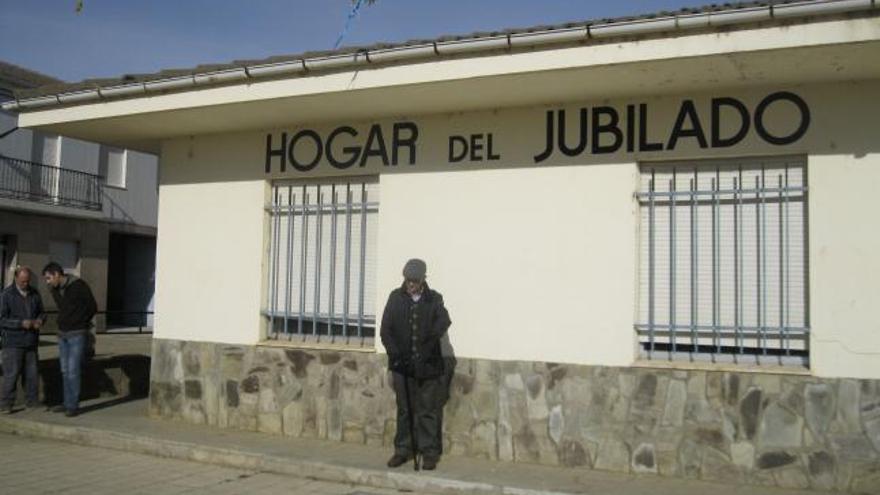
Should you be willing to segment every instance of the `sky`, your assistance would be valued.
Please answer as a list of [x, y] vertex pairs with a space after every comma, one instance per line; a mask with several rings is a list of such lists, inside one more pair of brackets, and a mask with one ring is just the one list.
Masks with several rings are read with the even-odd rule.
[[[82, 12], [76, 14], [76, 0], [0, 0], [0, 59], [70, 82], [97, 77], [117, 77], [127, 74], [150, 73], [164, 69], [191, 68], [200, 65], [332, 49], [345, 26], [351, 7], [350, 0], [84, 0]], [[589, 0], [377, 0], [375, 4], [361, 9], [343, 38], [342, 46], [369, 45], [382, 42], [394, 43], [414, 39], [432, 39], [440, 36], [643, 14], [711, 3], [707, 0], [623, 0], [611, 1]]]

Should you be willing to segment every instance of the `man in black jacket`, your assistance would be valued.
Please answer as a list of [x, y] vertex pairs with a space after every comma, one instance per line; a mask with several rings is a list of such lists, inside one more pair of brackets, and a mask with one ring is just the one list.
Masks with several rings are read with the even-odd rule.
[[392, 291], [385, 306], [380, 329], [381, 339], [387, 353], [396, 396], [397, 414], [397, 428], [394, 442], [395, 452], [386, 465], [396, 467], [421, 454], [423, 462], [422, 467], [427, 470], [434, 469], [442, 452], [442, 410], [446, 396], [445, 366], [440, 342], [450, 326], [451, 322], [441, 294], [430, 289], [425, 281], [426, 263], [418, 259], [410, 259], [403, 269], [404, 282], [402, 286]]
[[97, 304], [88, 285], [82, 280], [72, 275], [65, 274], [61, 266], [54, 261], [44, 267], [42, 273], [57, 307], [58, 313], [58, 331], [59, 358], [62, 375], [63, 405], [52, 409], [56, 412], [64, 412], [69, 417], [76, 416], [78, 411], [81, 377], [81, 363], [92, 325], [92, 320], [97, 311]]
[[2, 361], [3, 375], [2, 393], [0, 393], [0, 412], [7, 414], [12, 412], [18, 378], [22, 375], [25, 394], [25, 404], [28, 409], [38, 406], [38, 354], [39, 332], [45, 318], [41, 296], [31, 285], [31, 270], [26, 267], [17, 267], [14, 273], [14, 282], [0, 293], [0, 327], [3, 339]]

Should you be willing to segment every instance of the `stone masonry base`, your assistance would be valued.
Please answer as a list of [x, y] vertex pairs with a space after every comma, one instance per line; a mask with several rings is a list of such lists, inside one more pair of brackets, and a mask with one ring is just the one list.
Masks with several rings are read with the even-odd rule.
[[[444, 448], [447, 453], [506, 461], [566, 466], [575, 469], [597, 469], [727, 482], [880, 494], [880, 380], [822, 379], [808, 376], [767, 373], [590, 366], [532, 362], [496, 361], [458, 358], [444, 420]], [[372, 353], [247, 346], [153, 339], [149, 413], [154, 416], [222, 427], [389, 447], [389, 456], [395, 428], [394, 399], [383, 355]]]

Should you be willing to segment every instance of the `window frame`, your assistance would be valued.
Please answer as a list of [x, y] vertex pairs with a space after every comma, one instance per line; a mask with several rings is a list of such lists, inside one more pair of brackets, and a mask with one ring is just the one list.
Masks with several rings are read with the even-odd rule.
[[[637, 217], [635, 333], [640, 359], [701, 362], [793, 366], [809, 367], [809, 226], [808, 157], [804, 155], [781, 155], [651, 161], [639, 161], [637, 171], [639, 184], [634, 196]], [[710, 204], [712, 251], [703, 255], [711, 257], [711, 325], [702, 324], [695, 294], [702, 293], [696, 281], [702, 240], [696, 233], [701, 217], [693, 217], [706, 201]], [[757, 277], [757, 322], [753, 328], [745, 323], [754, 314], [746, 307], [742, 282], [753, 263]], [[729, 266], [736, 266], [739, 288], [721, 287], [722, 278], [729, 284], [729, 272], [722, 277], [724, 263], [719, 261], [722, 250], [735, 254]], [[655, 231], [658, 224], [668, 228], [663, 242], [669, 243], [664, 255], [669, 261], [657, 263]], [[685, 284], [691, 300], [678, 304], [676, 277], [682, 273], [691, 278]], [[658, 188], [653, 173], [656, 169], [673, 170], [672, 178], [666, 188]], [[756, 214], [754, 237], [743, 236], [743, 225], [748, 223], [744, 204]], [[677, 228], [684, 223], [689, 231], [682, 234], [690, 244], [685, 254], [677, 253]], [[688, 191], [679, 188], [680, 180], [674, 175], [677, 166], [693, 174]], [[772, 307], [766, 304], [768, 297], [776, 297], [778, 325], [767, 321]], [[792, 293], [789, 286], [791, 279], [802, 284], [795, 286], [795, 325], [790, 325]], [[660, 292], [668, 308], [657, 318], [653, 299]], [[760, 169], [760, 181], [751, 187], [742, 170], [749, 170], [753, 176]], [[735, 323], [731, 325], [718, 316], [723, 306], [728, 317], [732, 304]], [[711, 178], [709, 190], [701, 189], [700, 180], [713, 173], [719, 179]], [[745, 249], [744, 238], [757, 241], [754, 254]], [[679, 220], [676, 213], [683, 206], [691, 213], [687, 220]], [[666, 270], [669, 280], [657, 280], [657, 265]], [[766, 235], [768, 223], [779, 229], [779, 236]], [[779, 253], [775, 260], [766, 254], [769, 244]], [[778, 291], [767, 290], [769, 278], [779, 285]], [[683, 305], [689, 312], [683, 323], [678, 321]], [[769, 257], [778, 275], [765, 268]], [[796, 170], [798, 179], [789, 184], [789, 173]], [[721, 177], [736, 177], [735, 167], [739, 178], [724, 184]], [[669, 216], [665, 223], [656, 219], [658, 212]], [[732, 227], [723, 223], [720, 218], [734, 218]], [[768, 181], [768, 175], [784, 170], [783, 174]], [[689, 266], [678, 268], [681, 258]], [[664, 210], [656, 203], [665, 199]], [[792, 223], [790, 211], [797, 213]], [[647, 308], [644, 294], [649, 293]], [[712, 345], [704, 345], [708, 337]], [[775, 218], [772, 208], [778, 208]], [[792, 225], [798, 230], [792, 235]]]
[[[378, 244], [379, 176], [352, 176], [299, 179], [268, 180], [268, 196], [265, 207], [267, 226], [266, 230], [264, 283], [265, 294], [261, 311], [264, 344], [280, 344], [373, 350], [378, 328], [375, 299], [376, 261]], [[339, 265], [339, 254], [350, 256], [344, 270], [350, 270], [347, 284], [341, 281], [345, 276]], [[373, 295], [369, 295], [366, 286], [367, 277], [372, 281]], [[293, 288], [299, 289], [299, 302], [293, 301]], [[327, 219], [336, 231], [325, 232]], [[303, 209], [303, 192], [311, 194]], [[305, 221], [305, 238], [295, 231], [303, 227]], [[311, 193], [321, 192], [322, 199], [318, 202]], [[325, 199], [324, 194], [335, 195], [336, 201]], [[337, 304], [340, 289], [343, 295], [343, 304]], [[353, 295], [350, 291], [355, 280], [358, 288]], [[302, 265], [303, 248], [307, 263]], [[324, 248], [332, 252], [324, 258]], [[295, 232], [290, 231], [291, 218]], [[346, 234], [346, 229], [358, 230]]]

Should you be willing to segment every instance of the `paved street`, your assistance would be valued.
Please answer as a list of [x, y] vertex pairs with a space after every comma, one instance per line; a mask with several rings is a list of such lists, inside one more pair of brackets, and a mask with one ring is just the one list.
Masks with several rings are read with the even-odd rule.
[[67, 443], [0, 433], [0, 445], [4, 446], [0, 463], [3, 479], [0, 493], [22, 495], [57, 493], [95, 495], [124, 493], [128, 495], [142, 494], [159, 495], [186, 494], [206, 494], [214, 495], [239, 494], [258, 495], [262, 494], [345, 495], [388, 495], [400, 493], [395, 491], [304, 479], [281, 475], [221, 467], [193, 462], [161, 458], [145, 455], [76, 445]]

